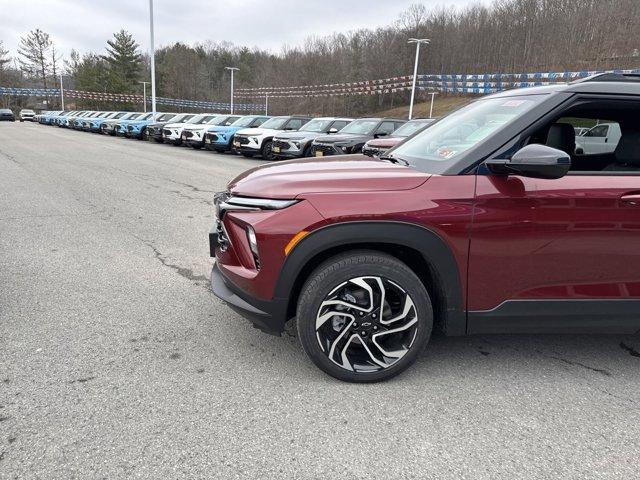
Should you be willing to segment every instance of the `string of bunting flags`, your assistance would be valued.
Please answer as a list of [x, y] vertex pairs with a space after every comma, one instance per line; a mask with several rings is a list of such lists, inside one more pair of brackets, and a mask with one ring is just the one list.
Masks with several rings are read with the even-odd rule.
[[[65, 98], [85, 99], [92, 100], [125, 103], [143, 103], [143, 95], [127, 94], [120, 94], [105, 92], [97, 92], [73, 90], [64, 89], [64, 94]], [[229, 110], [231, 104], [227, 103], [182, 99], [176, 99], [161, 97], [156, 97], [156, 103], [160, 105], [179, 107], [186, 107], [217, 110]], [[0, 95], [5, 96], [24, 96], [47, 97], [57, 97], [61, 94], [59, 89], [27, 88], [0, 87]], [[241, 111], [258, 111], [264, 108], [262, 104], [234, 104], [234, 109]], [[147, 97], [147, 103], [151, 102], [150, 97]]]
[[[640, 69], [629, 69], [625, 70], [586, 70], [570, 72], [546, 72], [511, 74], [500, 73], [463, 75], [455, 74], [435, 74], [417, 75], [416, 88], [423, 91], [436, 91], [442, 93], [467, 94], [489, 94], [513, 88], [523, 88], [564, 83], [583, 78], [599, 73], [640, 73]], [[268, 97], [272, 98], [321, 97], [353, 95], [371, 95], [407, 91], [412, 89], [413, 75], [382, 79], [340, 83], [299, 86], [242, 88], [236, 90], [235, 96], [239, 98], [251, 98]]]

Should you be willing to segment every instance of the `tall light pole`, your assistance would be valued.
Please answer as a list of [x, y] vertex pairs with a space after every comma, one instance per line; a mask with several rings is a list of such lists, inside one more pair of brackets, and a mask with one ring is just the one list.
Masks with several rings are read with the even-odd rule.
[[234, 71], [240, 70], [238, 69], [240, 68], [232, 67], [225, 67], [225, 69], [230, 70], [231, 74], [231, 94], [230, 101], [231, 99], [230, 106], [230, 113], [233, 114], [234, 112]]
[[[154, 35], [154, 25], [153, 4], [153, 0], [149, 0], [150, 28], [150, 57], [151, 79], [152, 101], [152, 119], [155, 123], [156, 115], [156, 95], [155, 72], [155, 58]], [[146, 110], [146, 102], [145, 104], [145, 112]]]
[[143, 110], [146, 114], [147, 109], [146, 104], [146, 85], [150, 83], [149, 82], [143, 81], [139, 81], [139, 83], [143, 84]]
[[266, 94], [265, 97], [265, 115], [268, 115], [268, 94]]
[[60, 75], [60, 90], [61, 104], [61, 108], [64, 112], [65, 109], [64, 100], [63, 78], [62, 72]]
[[414, 69], [413, 78], [413, 84], [412, 88], [410, 104], [409, 113], [409, 120], [412, 119], [415, 94], [416, 86], [418, 65], [419, 61], [420, 45], [423, 44], [427, 45], [430, 43], [430, 39], [422, 39], [410, 38], [408, 41], [409, 44], [416, 43], [416, 53]]

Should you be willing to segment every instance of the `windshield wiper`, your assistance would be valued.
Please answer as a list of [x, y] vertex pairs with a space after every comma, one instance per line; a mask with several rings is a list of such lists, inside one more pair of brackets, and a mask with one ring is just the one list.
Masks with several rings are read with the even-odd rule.
[[384, 161], [388, 161], [392, 163], [399, 163], [408, 166], [410, 165], [408, 161], [404, 159], [390, 155], [384, 155], [380, 157], [379, 158], [379, 159]]

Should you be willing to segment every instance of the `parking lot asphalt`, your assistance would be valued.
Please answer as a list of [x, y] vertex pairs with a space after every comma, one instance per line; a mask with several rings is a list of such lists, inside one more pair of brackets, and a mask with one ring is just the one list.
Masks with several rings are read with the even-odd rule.
[[370, 478], [374, 479], [429, 478], [640, 478], [640, 338], [616, 336], [492, 336], [434, 339], [419, 362], [402, 376], [380, 385], [351, 385], [326, 377], [306, 359], [293, 333], [276, 338], [259, 332], [213, 297], [207, 285], [212, 262], [208, 255], [207, 235], [212, 222], [212, 197], [232, 176], [261, 161], [29, 124], [0, 123], [0, 478], [224, 478]]

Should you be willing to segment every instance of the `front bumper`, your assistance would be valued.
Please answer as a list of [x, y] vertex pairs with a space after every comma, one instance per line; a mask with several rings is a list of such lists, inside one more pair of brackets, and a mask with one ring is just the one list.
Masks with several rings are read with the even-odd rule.
[[285, 300], [276, 299], [269, 301], [259, 300], [248, 295], [237, 287], [224, 276], [217, 263], [215, 263], [212, 269], [211, 276], [211, 288], [214, 295], [224, 302], [235, 311], [253, 323], [254, 327], [270, 334], [280, 336], [284, 329], [286, 321], [286, 304]]
[[291, 159], [300, 158], [304, 157], [305, 152], [307, 148], [308, 144], [300, 141], [295, 141], [300, 144], [300, 148], [296, 148], [294, 144], [293, 146], [291, 141], [285, 141], [274, 139], [272, 147], [272, 153], [276, 159]]

